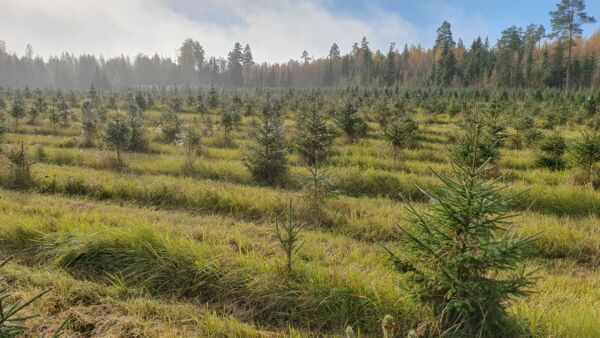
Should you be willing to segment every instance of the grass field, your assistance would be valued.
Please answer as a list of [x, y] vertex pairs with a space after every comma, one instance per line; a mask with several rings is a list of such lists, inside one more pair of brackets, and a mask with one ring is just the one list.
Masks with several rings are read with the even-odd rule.
[[[291, 276], [284, 271], [284, 259], [275, 237], [274, 222], [285, 210], [290, 198], [301, 203], [300, 181], [309, 173], [296, 154], [291, 154], [289, 176], [279, 188], [258, 185], [244, 164], [244, 155], [254, 129], [254, 118], [245, 116], [232, 134], [232, 143], [224, 144], [219, 127], [204, 137], [192, 171], [183, 173], [184, 147], [160, 142], [160, 132], [155, 126], [159, 111], [145, 112], [151, 151], [144, 153], [123, 153], [127, 167], [116, 171], [109, 163], [115, 152], [100, 145], [94, 148], [79, 148], [80, 123], [75, 122], [54, 132], [50, 122], [41, 118], [35, 125], [24, 124], [4, 136], [4, 151], [24, 140], [33, 159], [31, 185], [26, 189], [11, 189], [5, 172], [0, 183], [0, 226], [1, 256], [14, 258], [1, 269], [0, 286], [11, 288], [10, 300], [27, 299], [46, 289], [51, 291], [24, 311], [40, 316], [27, 321], [33, 333], [51, 332], [67, 320], [65, 330], [67, 335], [137, 337], [292, 337], [343, 336], [349, 324], [365, 338], [380, 335], [380, 320], [386, 315], [394, 316], [402, 337], [422, 323], [433, 320], [431, 312], [408, 295], [405, 277], [394, 270], [381, 244], [400, 250], [395, 240], [398, 236], [397, 224], [407, 227], [405, 203], [409, 198], [419, 210], [426, 208], [430, 200], [418, 187], [438, 191], [442, 185], [432, 172], [452, 174], [449, 153], [460, 130], [456, 119], [444, 114], [432, 116], [419, 109], [416, 119], [419, 123], [418, 147], [403, 151], [399, 160], [395, 161], [378, 125], [370, 122], [368, 136], [351, 145], [338, 136], [327, 168], [337, 194], [324, 205], [328, 226], [305, 224], [301, 237], [304, 241]], [[520, 150], [504, 148], [498, 165], [507, 194], [521, 192], [515, 199], [512, 231], [518, 236], [538, 235], [526, 264], [537, 276], [530, 295], [507, 304], [511, 316], [534, 337], [600, 337], [600, 192], [589, 185], [574, 184], [573, 170], [553, 171], [536, 166], [536, 151], [530, 147]], [[557, 127], [567, 141], [577, 137], [582, 126], [575, 122]], [[193, 113], [178, 114], [184, 122], [194, 120]], [[289, 117], [284, 124], [292, 129], [294, 123]], [[301, 222], [303, 214], [297, 210], [296, 218]]]

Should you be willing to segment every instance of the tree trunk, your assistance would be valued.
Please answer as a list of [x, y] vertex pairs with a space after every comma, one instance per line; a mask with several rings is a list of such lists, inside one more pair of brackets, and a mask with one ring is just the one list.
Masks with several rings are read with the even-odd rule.
[[566, 89], [570, 89], [570, 77], [571, 67], [572, 51], [573, 39], [572, 34], [572, 30], [570, 30], [569, 35], [569, 39], [568, 56], [568, 60], [566, 76], [566, 81], [565, 85]]

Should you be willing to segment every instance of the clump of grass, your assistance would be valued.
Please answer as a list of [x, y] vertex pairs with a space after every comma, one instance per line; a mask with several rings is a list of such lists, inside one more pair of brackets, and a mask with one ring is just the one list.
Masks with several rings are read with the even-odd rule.
[[[153, 295], [171, 295], [181, 297], [198, 297], [202, 300], [217, 303], [234, 301], [243, 308], [253, 308], [255, 320], [269, 322], [286, 320], [300, 326], [307, 322], [331, 328], [347, 320], [359, 322], [367, 328], [373, 328], [374, 317], [379, 315], [380, 308], [400, 316], [407, 316], [411, 310], [398, 306], [394, 297], [376, 300], [376, 294], [384, 295], [385, 291], [359, 287], [345, 278], [331, 279], [326, 271], [298, 265], [294, 279], [279, 277], [271, 273], [270, 263], [259, 260], [233, 256], [222, 248], [205, 243], [199, 245], [192, 241], [174, 237], [163, 233], [159, 236], [155, 230], [150, 228], [104, 229], [94, 229], [75, 229], [71, 232], [44, 232], [35, 243], [35, 252], [40, 262], [52, 262], [86, 278], [100, 278], [107, 273], [120, 275], [126, 283], [146, 290]], [[15, 231], [20, 227], [15, 227], [11, 230], [5, 229], [2, 235], [4, 243], [9, 244], [7, 232]]]
[[[48, 290], [41, 292], [25, 302], [17, 301], [7, 307], [7, 301], [9, 300], [10, 294], [8, 288], [4, 288], [0, 290], [0, 336], [8, 338], [17, 337], [26, 333], [28, 329], [25, 325], [25, 322], [37, 316], [29, 315], [22, 315], [23, 310], [29, 307], [50, 291]], [[0, 268], [10, 261], [10, 258], [0, 263]], [[52, 336], [54, 337], [58, 337], [59, 331]]]

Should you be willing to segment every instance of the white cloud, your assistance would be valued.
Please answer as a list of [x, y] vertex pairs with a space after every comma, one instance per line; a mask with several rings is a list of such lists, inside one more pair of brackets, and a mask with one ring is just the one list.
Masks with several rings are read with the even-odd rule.
[[45, 57], [66, 51], [78, 54], [86, 53], [108, 56], [124, 54], [132, 56], [140, 52], [150, 54], [157, 52], [161, 55], [175, 57], [177, 48], [185, 38], [191, 37], [200, 41], [210, 55], [225, 56], [235, 41], [251, 44], [256, 61], [285, 61], [291, 58], [298, 59], [303, 49], [317, 57], [326, 55], [332, 43], [336, 42], [344, 51], [349, 50], [353, 42], [359, 41], [362, 36], [367, 36], [373, 49], [386, 49], [390, 42], [407, 43], [417, 43], [418, 35], [415, 28], [398, 14], [371, 7], [361, 17], [333, 14], [327, 8], [328, 0], [178, 0], [1, 0], [0, 5], [0, 38], [6, 40], [8, 49], [21, 54], [28, 42], [33, 45], [35, 53]]

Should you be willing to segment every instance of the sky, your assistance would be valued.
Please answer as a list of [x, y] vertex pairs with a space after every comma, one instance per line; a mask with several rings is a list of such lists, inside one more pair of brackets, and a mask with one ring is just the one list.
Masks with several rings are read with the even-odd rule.
[[[33, 46], [34, 54], [45, 58], [67, 52], [77, 55], [85, 53], [108, 57], [119, 55], [154, 54], [176, 58], [178, 48], [183, 40], [188, 37], [199, 41], [208, 55], [225, 56], [236, 41], [251, 46], [256, 62], [284, 62], [290, 59], [299, 59], [303, 49], [314, 57], [326, 56], [332, 43], [336, 42], [344, 53], [349, 51], [353, 43], [366, 36], [372, 49], [387, 50], [392, 41], [400, 48], [405, 44], [420, 44], [425, 47], [431, 47], [435, 38], [435, 31], [445, 19], [451, 23], [455, 39], [462, 38], [467, 46], [479, 35], [489, 38], [493, 44], [502, 30], [512, 25], [525, 26], [530, 23], [543, 24], [550, 30], [548, 11], [555, 9], [556, 0], [0, 0], [0, 39], [5, 41], [9, 51], [22, 55], [28, 42]], [[600, 20], [600, 0], [587, 0], [587, 12]], [[584, 35], [588, 36], [600, 29], [600, 23], [584, 26]]]

